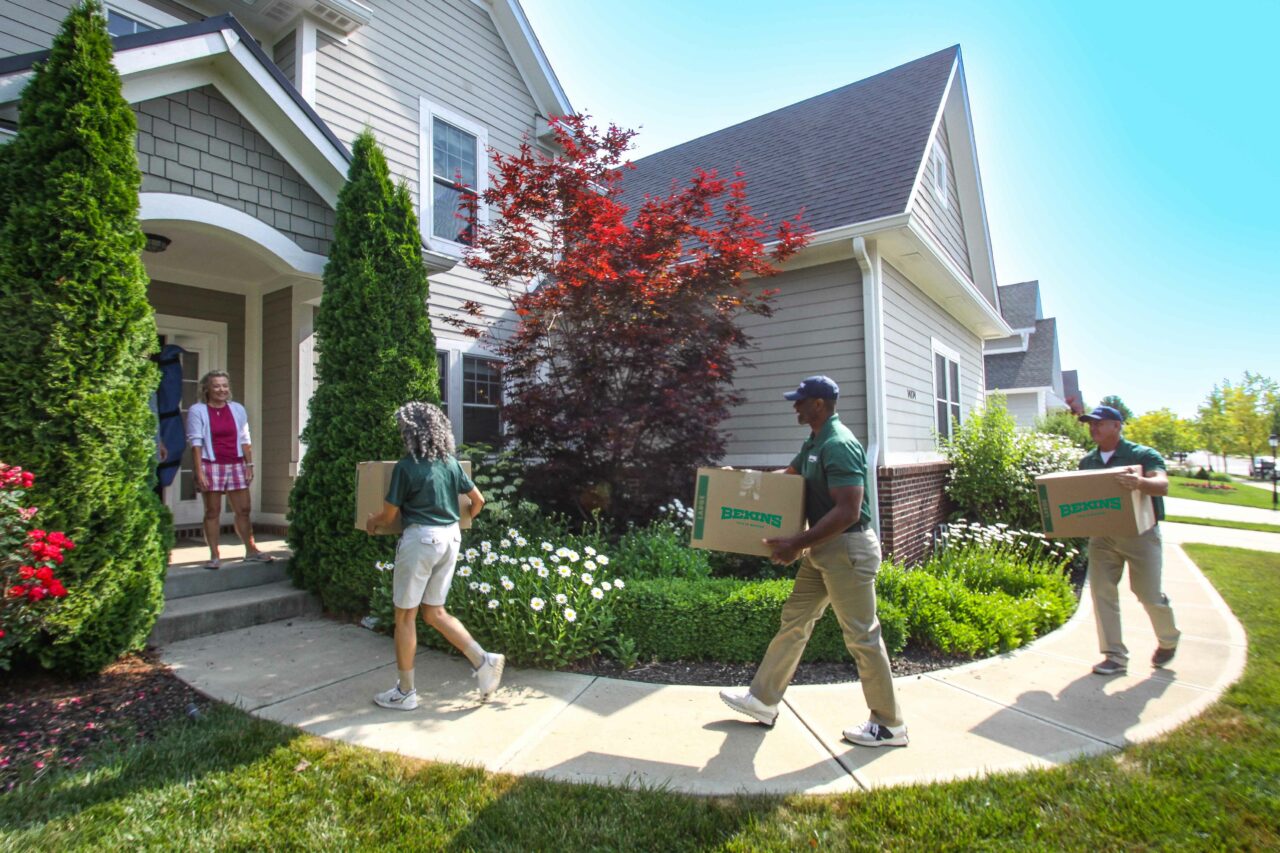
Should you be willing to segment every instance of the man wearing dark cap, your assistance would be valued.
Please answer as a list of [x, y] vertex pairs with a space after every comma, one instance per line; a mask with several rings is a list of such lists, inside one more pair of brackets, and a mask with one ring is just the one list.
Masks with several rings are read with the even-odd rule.
[[1122, 641], [1118, 583], [1128, 562], [1130, 588], [1147, 611], [1159, 643], [1151, 662], [1158, 669], [1173, 660], [1180, 636], [1168, 598], [1162, 591], [1162, 544], [1159, 523], [1164, 517], [1163, 497], [1169, 491], [1165, 462], [1156, 450], [1122, 438], [1123, 416], [1116, 408], [1100, 406], [1078, 419], [1089, 425], [1091, 437], [1098, 446], [1081, 460], [1079, 468], [1083, 470], [1116, 468], [1120, 486], [1151, 496], [1157, 524], [1138, 536], [1095, 536], [1088, 540], [1088, 578], [1094, 607], [1100, 648], [1105, 659], [1093, 667], [1093, 673], [1106, 676], [1125, 674], [1127, 670], [1129, 652]]
[[841, 626], [846, 645], [855, 660], [871, 719], [842, 733], [848, 742], [865, 747], [907, 746], [908, 737], [894, 693], [889, 661], [876, 612], [875, 579], [881, 560], [880, 544], [871, 524], [870, 504], [866, 491], [866, 459], [862, 446], [835, 413], [840, 388], [827, 376], [811, 376], [783, 397], [792, 402], [799, 421], [812, 431], [785, 473], [803, 476], [808, 529], [794, 538], [766, 539], [775, 563], [788, 565], [804, 554], [792, 591], [781, 613], [781, 628], [772, 641], [748, 691], [721, 690], [721, 699], [731, 708], [770, 727], [776, 720], [780, 701], [793, 676], [815, 624], [830, 602]]

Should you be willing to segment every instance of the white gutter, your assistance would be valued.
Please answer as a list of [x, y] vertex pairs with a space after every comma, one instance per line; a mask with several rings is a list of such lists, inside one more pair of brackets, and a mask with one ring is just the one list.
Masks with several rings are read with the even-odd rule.
[[855, 257], [860, 268], [862, 281], [864, 336], [864, 354], [866, 378], [867, 453], [868, 475], [866, 479], [873, 527], [879, 536], [880, 520], [878, 501], [878, 474], [885, 442], [884, 428], [887, 421], [885, 394], [885, 371], [883, 332], [883, 295], [880, 257], [874, 243], [869, 245], [864, 237], [856, 236], [851, 241]]

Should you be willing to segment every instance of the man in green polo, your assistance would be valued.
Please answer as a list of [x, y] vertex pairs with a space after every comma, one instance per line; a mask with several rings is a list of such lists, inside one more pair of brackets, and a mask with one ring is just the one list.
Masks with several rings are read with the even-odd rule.
[[1088, 577], [1103, 660], [1092, 668], [1094, 673], [1107, 676], [1124, 674], [1127, 670], [1128, 651], [1122, 640], [1118, 583], [1128, 562], [1130, 588], [1148, 612], [1159, 645], [1152, 658], [1152, 665], [1158, 669], [1169, 663], [1175, 655], [1180, 635], [1168, 597], [1162, 592], [1162, 544], [1159, 523], [1164, 517], [1163, 496], [1169, 492], [1164, 459], [1156, 450], [1122, 438], [1123, 416], [1116, 408], [1100, 406], [1078, 420], [1088, 424], [1091, 437], [1098, 446], [1080, 461], [1080, 470], [1117, 468], [1117, 478], [1122, 487], [1151, 496], [1157, 523], [1149, 530], [1137, 536], [1095, 536], [1088, 540]]
[[880, 545], [871, 524], [870, 503], [866, 491], [866, 459], [862, 446], [835, 413], [839, 392], [836, 382], [825, 376], [811, 376], [783, 397], [792, 401], [799, 421], [812, 431], [785, 472], [804, 477], [807, 530], [792, 538], [766, 539], [775, 564], [790, 564], [803, 554], [792, 592], [783, 608], [780, 627], [747, 691], [721, 690], [720, 697], [732, 709], [771, 727], [778, 716], [778, 705], [791, 680], [816, 623], [830, 602], [840, 623], [847, 648], [854, 657], [870, 715], [868, 722], [842, 732], [848, 742], [867, 747], [906, 746], [909, 740], [894, 693], [889, 660], [876, 613], [875, 580], [881, 561]]

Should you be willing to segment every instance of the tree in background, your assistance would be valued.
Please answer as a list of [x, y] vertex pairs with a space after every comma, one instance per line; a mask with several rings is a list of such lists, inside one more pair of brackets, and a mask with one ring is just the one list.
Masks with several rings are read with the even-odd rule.
[[0, 386], [4, 395], [4, 416], [0, 420], [0, 459], [39, 473], [32, 496], [39, 506], [41, 527], [63, 529], [79, 546], [66, 554], [60, 574], [69, 593], [62, 606], [45, 621], [43, 633], [23, 650], [46, 666], [76, 671], [94, 670], [144, 643], [162, 606], [162, 585], [171, 539], [170, 520], [154, 492], [156, 419], [146, 404], [159, 379], [147, 355], [157, 347], [154, 316], [146, 295], [148, 280], [140, 256], [144, 240], [137, 218], [140, 177], [135, 151], [136, 119], [123, 97], [101, 4], [93, 0], [76, 5], [64, 22], [46, 61], [37, 64], [19, 103], [19, 132], [5, 152], [0, 230]]
[[1134, 418], [1133, 412], [1125, 405], [1121, 398], [1115, 395], [1107, 395], [1101, 399], [1099, 405], [1113, 408], [1120, 412], [1126, 423]]
[[1171, 409], [1163, 408], [1145, 414], [1134, 419], [1125, 426], [1125, 436], [1131, 440], [1155, 449], [1168, 459], [1177, 451], [1188, 451], [1196, 449], [1199, 436], [1192, 422], [1181, 419]]
[[1269, 452], [1268, 437], [1272, 434], [1275, 416], [1273, 406], [1277, 389], [1276, 383], [1271, 379], [1246, 371], [1238, 384], [1224, 381], [1222, 390], [1227, 415], [1232, 425], [1233, 438], [1230, 450], [1236, 454], [1252, 457]]
[[1212, 456], [1218, 455], [1222, 456], [1223, 472], [1227, 470], [1227, 454], [1234, 441], [1234, 429], [1227, 410], [1225, 396], [1221, 388], [1216, 385], [1198, 409], [1198, 415], [1195, 424], [1202, 448]]
[[[504, 358], [508, 395], [503, 417], [521, 452], [536, 464], [529, 484], [541, 484], [539, 497], [563, 508], [599, 509], [617, 518], [645, 517], [673, 496], [689, 492], [693, 469], [721, 458], [725, 441], [718, 428], [740, 398], [731, 384], [749, 340], [737, 322], [743, 314], [769, 315], [771, 291], [755, 292], [747, 275], [762, 277], [806, 242], [796, 217], [766, 236], [764, 221], [750, 211], [741, 174], [730, 181], [700, 170], [667, 197], [647, 198], [633, 211], [619, 201], [626, 165], [622, 162], [633, 133], [612, 127], [602, 134], [582, 116], [566, 116], [552, 125], [563, 154], [548, 159], [524, 143], [515, 156], [494, 155], [493, 184], [480, 200], [496, 214], [494, 223], [480, 228], [466, 261], [513, 304], [519, 321], [510, 335], [495, 335], [494, 346]], [[471, 302], [456, 321], [475, 335], [481, 306]]]
[[357, 611], [367, 603], [378, 561], [390, 558], [395, 544], [391, 537], [372, 537], [354, 527], [357, 462], [398, 459], [404, 452], [393, 411], [409, 400], [439, 402], [439, 383], [434, 341], [427, 313], [428, 282], [422, 259], [420, 230], [406, 186], [392, 184], [385, 156], [368, 129], [356, 138], [347, 182], [338, 196], [334, 239], [324, 273], [324, 294], [315, 322], [318, 386], [310, 402], [310, 417], [301, 437], [308, 450], [291, 494], [289, 543], [294, 553], [289, 567], [296, 581], [320, 594], [327, 609]]
[[1093, 442], [1087, 425], [1079, 421], [1077, 413], [1069, 409], [1059, 409], [1047, 413], [1037, 420], [1035, 428], [1039, 432], [1062, 437], [1081, 449], [1088, 450], [1093, 447]]

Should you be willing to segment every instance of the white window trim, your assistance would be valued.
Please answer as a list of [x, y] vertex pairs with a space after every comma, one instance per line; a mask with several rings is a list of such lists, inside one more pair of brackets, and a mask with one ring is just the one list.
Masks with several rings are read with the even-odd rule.
[[[964, 400], [962, 390], [964, 369], [958, 351], [946, 343], [936, 338], [931, 338], [930, 371], [932, 381], [930, 398], [932, 403], [931, 408], [931, 418], [934, 423], [935, 432], [937, 425], [937, 412], [936, 407], [939, 400], [937, 393], [938, 384], [936, 356], [940, 355], [951, 362], [955, 362], [957, 369], [956, 392], [957, 398], [954, 404], [959, 405], [961, 412], [959, 420], [963, 421], [964, 413]], [[948, 400], [949, 406], [952, 401]]]
[[140, 23], [159, 29], [183, 25], [187, 22], [138, 0], [105, 0], [105, 9], [115, 11]]
[[948, 179], [948, 165], [945, 151], [939, 141], [935, 140], [931, 152], [931, 182], [934, 193], [943, 209], [949, 208]]
[[[463, 357], [467, 356], [497, 361], [505, 367], [505, 362], [496, 354], [479, 342], [436, 339], [436, 353], [445, 356], [448, 373], [446, 393], [449, 406], [448, 416], [457, 444], [463, 444]], [[506, 396], [505, 381], [502, 395], [504, 400]]]
[[[433, 119], [438, 118], [476, 137], [477, 151], [477, 182], [475, 192], [482, 195], [488, 189], [488, 131], [484, 126], [453, 111], [422, 97], [420, 101], [420, 147], [419, 222], [423, 240], [429, 249], [460, 259], [466, 248], [463, 244], [432, 235], [434, 189], [433, 148], [432, 139]], [[482, 203], [477, 210], [477, 225], [488, 224], [488, 210]]]

